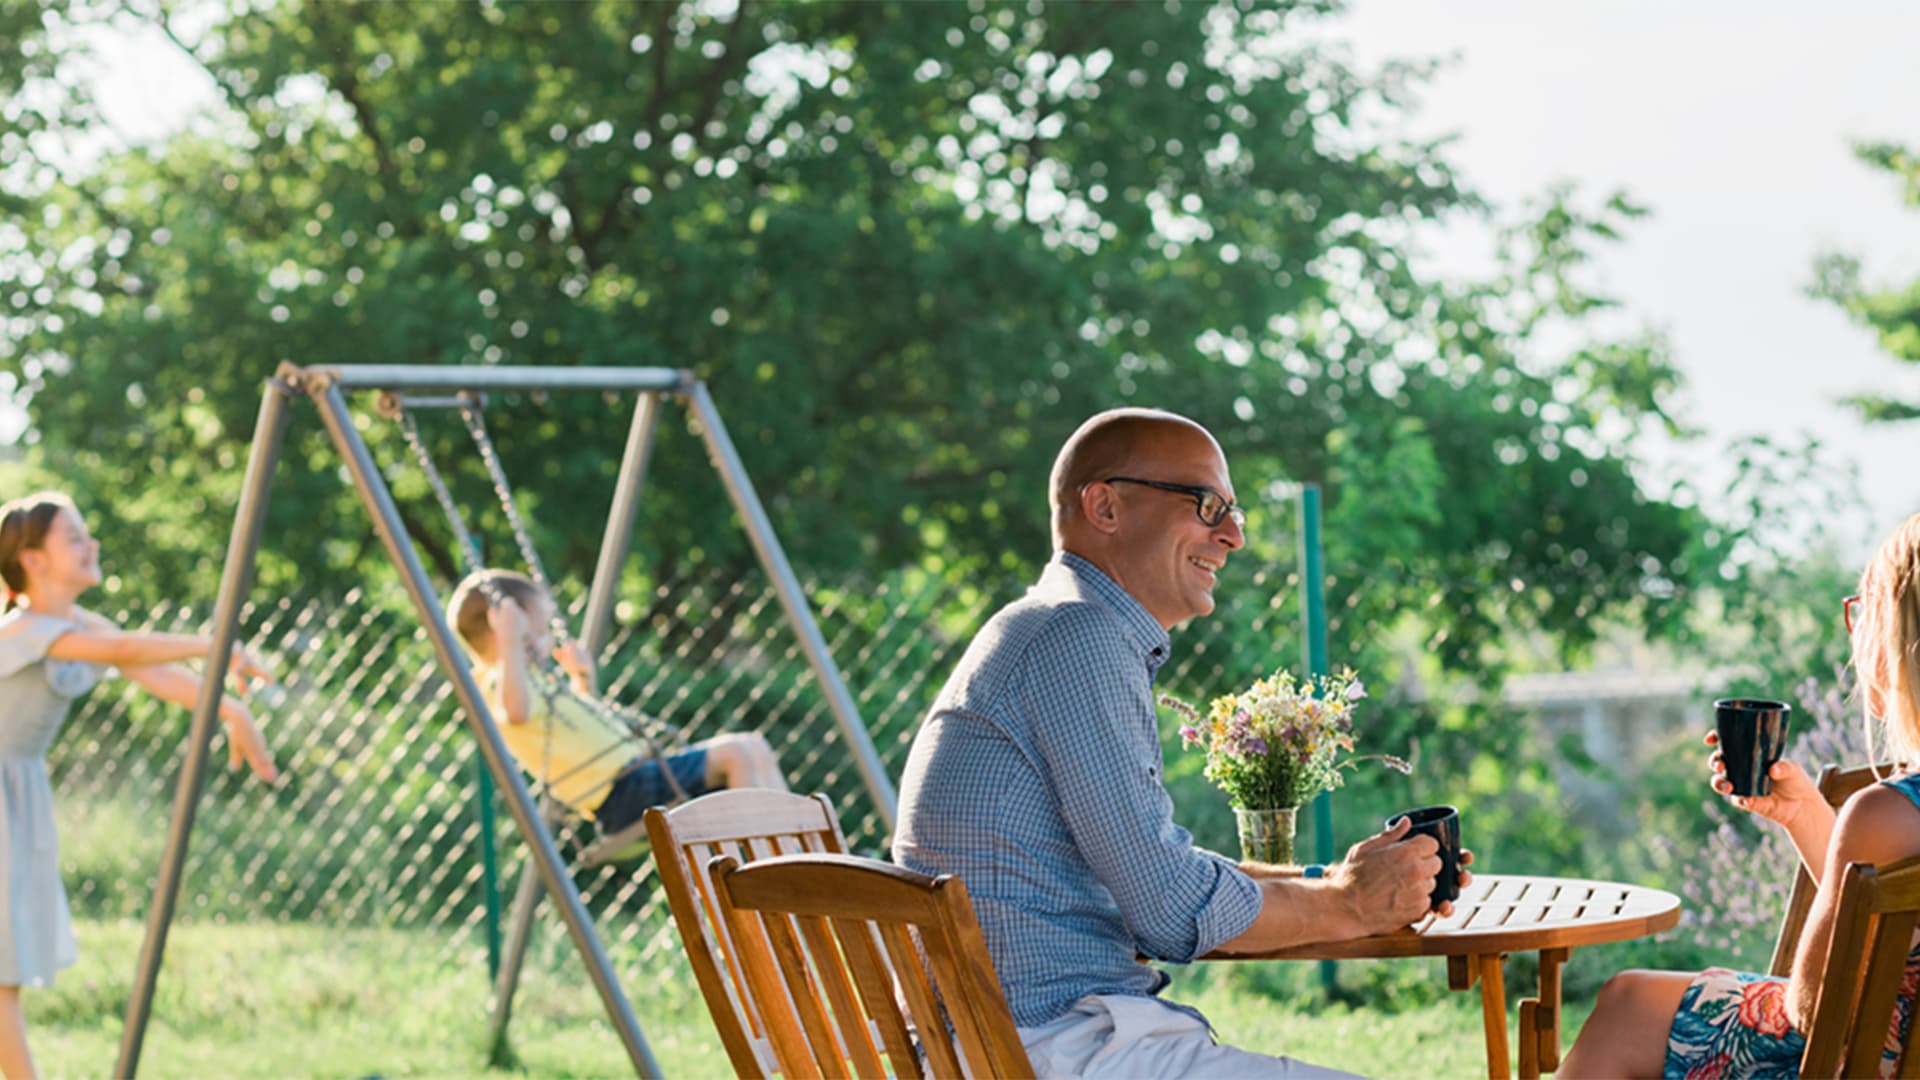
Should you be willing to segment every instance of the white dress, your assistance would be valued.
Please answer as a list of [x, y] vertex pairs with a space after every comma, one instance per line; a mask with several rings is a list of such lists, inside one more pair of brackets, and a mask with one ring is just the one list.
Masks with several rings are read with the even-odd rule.
[[18, 609], [0, 617], [0, 985], [51, 985], [55, 972], [76, 962], [77, 952], [60, 872], [52, 797], [46, 757], [73, 700], [93, 687], [108, 669], [90, 663], [47, 659], [47, 649], [60, 635], [78, 628], [76, 623]]

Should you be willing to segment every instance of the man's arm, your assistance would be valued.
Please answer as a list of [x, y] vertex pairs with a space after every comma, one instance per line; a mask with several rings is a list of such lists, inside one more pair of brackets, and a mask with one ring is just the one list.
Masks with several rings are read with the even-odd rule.
[[1311, 879], [1287, 874], [1279, 868], [1258, 868], [1253, 875], [1261, 890], [1261, 908], [1252, 925], [1220, 947], [1238, 952], [1262, 952], [1318, 942], [1345, 940], [1400, 929], [1427, 914], [1433, 882], [1441, 867], [1437, 842], [1425, 834], [1403, 842], [1411, 823], [1403, 817], [1387, 830], [1354, 846], [1342, 862], [1329, 867], [1324, 878]]
[[1258, 915], [1261, 888], [1228, 861], [1195, 848], [1190, 834], [1174, 822], [1172, 801], [1158, 777], [1159, 745], [1151, 685], [1137, 646], [1106, 611], [1072, 605], [1057, 611], [1029, 648], [1017, 696], [1076, 852], [1110, 892], [1138, 950], [1155, 958], [1185, 963], [1241, 932]]

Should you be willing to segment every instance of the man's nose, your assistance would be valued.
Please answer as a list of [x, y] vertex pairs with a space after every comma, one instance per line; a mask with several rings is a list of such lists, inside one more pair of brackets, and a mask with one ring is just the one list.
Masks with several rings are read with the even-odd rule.
[[1244, 527], [1236, 520], [1232, 514], [1226, 514], [1214, 531], [1216, 536], [1229, 550], [1237, 550], [1243, 548], [1245, 543], [1245, 534]]

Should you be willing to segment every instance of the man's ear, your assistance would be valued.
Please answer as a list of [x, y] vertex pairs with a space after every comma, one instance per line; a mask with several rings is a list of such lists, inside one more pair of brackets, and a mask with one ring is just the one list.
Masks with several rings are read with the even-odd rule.
[[1119, 516], [1118, 499], [1113, 485], [1095, 482], [1085, 485], [1080, 492], [1080, 507], [1083, 519], [1093, 528], [1105, 534], [1111, 535], [1117, 532], [1119, 527]]

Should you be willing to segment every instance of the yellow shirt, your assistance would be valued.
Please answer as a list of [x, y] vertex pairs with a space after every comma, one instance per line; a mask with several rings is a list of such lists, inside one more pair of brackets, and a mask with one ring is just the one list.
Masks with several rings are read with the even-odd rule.
[[[605, 799], [613, 783], [634, 757], [626, 736], [570, 691], [562, 688], [550, 700], [536, 690], [531, 693], [533, 711], [525, 723], [501, 723], [503, 739], [522, 769], [544, 784], [564, 805], [589, 816]], [[505, 720], [496, 693], [489, 702], [497, 720]]]

